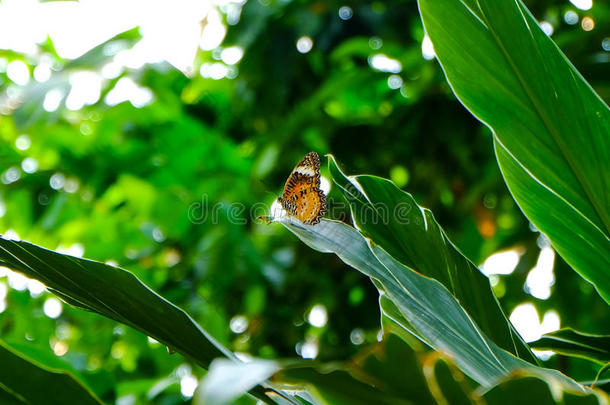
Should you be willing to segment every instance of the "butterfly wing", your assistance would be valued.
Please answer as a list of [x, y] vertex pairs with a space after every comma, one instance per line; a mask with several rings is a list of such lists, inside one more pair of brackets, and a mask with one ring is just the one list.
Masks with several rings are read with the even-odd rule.
[[300, 161], [290, 175], [286, 182], [282, 196], [279, 200], [283, 208], [291, 215], [295, 217], [305, 224], [313, 225], [318, 224], [326, 211], [326, 198], [320, 187], [320, 159], [316, 152], [310, 152]]

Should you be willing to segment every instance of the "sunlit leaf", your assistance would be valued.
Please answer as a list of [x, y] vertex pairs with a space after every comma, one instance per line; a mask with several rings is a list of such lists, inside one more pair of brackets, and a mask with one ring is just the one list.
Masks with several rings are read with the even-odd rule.
[[[386, 294], [409, 324], [402, 326], [434, 348], [452, 357], [458, 366], [468, 375], [484, 386], [491, 386], [515, 369], [532, 367], [539, 369], [501, 349], [486, 337], [446, 288], [436, 280], [420, 275], [401, 264], [373, 242], [367, 240], [355, 229], [343, 223], [325, 219], [319, 225], [309, 226], [292, 221], [283, 221], [284, 225], [304, 242], [316, 250], [335, 253], [344, 262], [372, 278], [383, 287], [381, 293]], [[541, 369], [546, 373], [577, 392], [585, 389], [554, 370]]]
[[583, 333], [570, 328], [567, 328], [546, 334], [539, 339], [530, 343], [531, 347], [541, 350], [551, 350], [557, 353], [572, 356], [580, 357], [601, 363], [605, 363], [610, 362], [610, 336], [606, 335], [595, 335]]
[[352, 177], [344, 176], [333, 158], [329, 157], [329, 162], [333, 179], [341, 188], [350, 206], [356, 227], [364, 236], [369, 238], [399, 261], [413, 270], [441, 282], [460, 303], [486, 335], [502, 348], [535, 364], [536, 362], [528, 347], [514, 329], [502, 311], [491, 289], [489, 281], [472, 262], [462, 255], [445, 234], [430, 211], [418, 205], [411, 195], [401, 190], [390, 181], [377, 177], [364, 175]]
[[495, 147], [499, 164], [511, 193], [525, 214], [538, 229], [548, 236], [557, 252], [582, 276], [593, 284], [604, 299], [610, 303], [610, 166], [610, 110], [540, 27], [521, 1], [499, 1], [484, 0], [442, 1], [420, 0], [419, 4], [425, 28], [433, 43], [435, 51], [453, 91], [464, 105], [479, 119], [493, 130]]

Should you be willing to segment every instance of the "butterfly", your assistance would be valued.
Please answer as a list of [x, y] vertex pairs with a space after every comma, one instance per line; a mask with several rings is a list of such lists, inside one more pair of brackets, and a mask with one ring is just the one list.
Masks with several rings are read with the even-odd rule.
[[290, 215], [296, 218], [305, 224], [310, 225], [318, 224], [326, 212], [327, 208], [325, 193], [320, 188], [320, 158], [316, 152], [310, 152], [297, 164], [286, 181], [282, 196], [277, 199], [284, 210]]

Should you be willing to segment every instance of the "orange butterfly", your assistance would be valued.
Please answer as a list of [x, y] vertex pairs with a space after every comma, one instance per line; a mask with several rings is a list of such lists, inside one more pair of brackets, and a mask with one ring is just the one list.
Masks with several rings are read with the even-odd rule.
[[327, 208], [325, 193], [320, 188], [320, 158], [316, 152], [310, 152], [298, 163], [289, 176], [285, 184], [282, 196], [278, 198], [280, 204], [288, 214], [295, 217], [305, 224], [310, 225], [318, 224], [326, 212]]

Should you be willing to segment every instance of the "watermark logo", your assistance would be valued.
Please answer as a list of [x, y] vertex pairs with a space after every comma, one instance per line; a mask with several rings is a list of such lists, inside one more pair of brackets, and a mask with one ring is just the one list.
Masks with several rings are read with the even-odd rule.
[[[413, 204], [402, 202], [390, 205], [382, 202], [372, 203], [366, 200], [361, 192], [354, 187], [347, 195], [349, 204], [342, 200], [338, 201], [328, 198], [327, 203], [328, 208], [325, 218], [340, 218], [345, 216], [345, 212], [351, 211], [353, 217], [357, 218], [360, 224], [388, 225], [392, 223], [406, 225], [413, 223], [418, 225], [423, 222], [421, 210], [413, 210]], [[189, 221], [194, 224], [208, 224], [215, 225], [221, 222], [227, 222], [232, 224], [241, 225], [256, 221], [261, 218], [279, 218], [287, 214], [276, 200], [272, 205], [263, 202], [247, 205], [241, 202], [234, 202], [222, 201], [211, 203], [208, 195], [202, 195], [200, 199], [190, 204], [188, 211]]]

